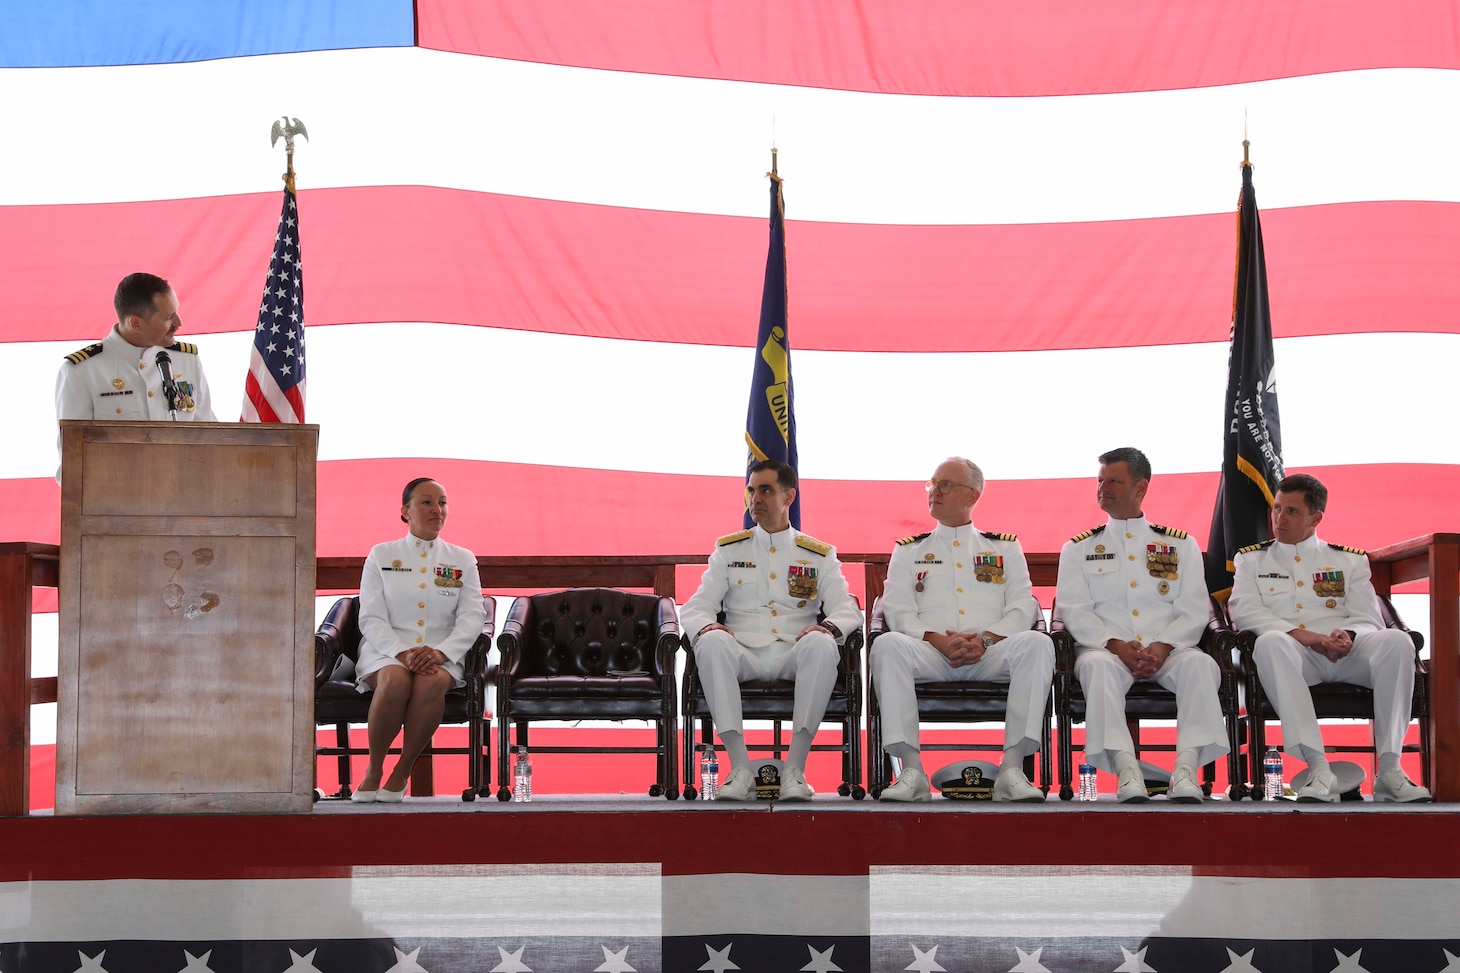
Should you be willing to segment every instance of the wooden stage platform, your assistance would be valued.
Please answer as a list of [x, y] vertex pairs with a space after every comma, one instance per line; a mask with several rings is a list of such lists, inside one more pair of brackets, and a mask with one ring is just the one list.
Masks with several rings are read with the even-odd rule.
[[977, 971], [1423, 971], [1460, 970], [1460, 809], [1447, 805], [1397, 807], [1360, 802], [1328, 806], [1212, 801], [1200, 806], [1062, 803], [1023, 807], [948, 801], [900, 807], [819, 795], [811, 803], [735, 805], [628, 797], [542, 797], [527, 805], [437, 797], [387, 807], [323, 801], [309, 814], [260, 816], [32, 817], [0, 819], [0, 972], [155, 971], [522, 973], [656, 973], [754, 971], [973, 973]]

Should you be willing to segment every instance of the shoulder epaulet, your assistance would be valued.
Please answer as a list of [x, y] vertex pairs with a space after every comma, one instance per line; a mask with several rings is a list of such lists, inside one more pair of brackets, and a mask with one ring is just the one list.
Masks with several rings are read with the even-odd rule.
[[1098, 534], [1105, 530], [1105, 525], [1102, 525], [1085, 531], [1071, 538], [1071, 540], [1077, 542], [1082, 541]]
[[807, 535], [798, 534], [796, 538], [796, 544], [800, 547], [823, 556], [829, 555], [832, 550], [832, 546]]
[[980, 531], [983, 537], [995, 540], [1010, 542], [1014, 542], [1018, 540], [1017, 535], [1007, 533], [994, 532], [986, 531]]
[[753, 529], [747, 529], [730, 534], [720, 537], [717, 541], [717, 546], [723, 546], [745, 540], [750, 538], [754, 533]]
[[1151, 524], [1151, 528], [1156, 532], [1178, 539], [1186, 539], [1189, 535], [1181, 530], [1174, 528]]
[[897, 541], [897, 545], [904, 546], [919, 542], [930, 536], [931, 532], [924, 533], [903, 538]]
[[70, 364], [77, 364], [103, 352], [104, 348], [103, 344], [99, 342], [85, 347], [75, 352], [66, 355], [65, 358]]
[[1341, 545], [1332, 543], [1327, 544], [1331, 549], [1362, 556], [1367, 556], [1366, 550]]
[[1249, 553], [1264, 549], [1276, 542], [1273, 538], [1268, 540], [1244, 547], [1235, 553], [1242, 554]]
[[167, 351], [176, 351], [196, 355], [198, 354], [198, 349], [196, 345], [191, 343], [179, 341], [168, 347]]

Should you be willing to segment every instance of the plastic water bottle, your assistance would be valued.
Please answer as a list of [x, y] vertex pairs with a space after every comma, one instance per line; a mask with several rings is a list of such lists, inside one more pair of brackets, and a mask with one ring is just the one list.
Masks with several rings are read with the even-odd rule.
[[532, 770], [526, 745], [517, 747], [517, 756], [514, 769], [513, 802], [518, 803], [530, 802], [532, 798]]
[[1095, 768], [1087, 763], [1081, 763], [1079, 767], [1079, 783], [1078, 800], [1084, 802], [1095, 802], [1098, 797], [1097, 781]]
[[1264, 773], [1265, 801], [1275, 801], [1284, 795], [1283, 760], [1280, 751], [1275, 747], [1269, 747], [1264, 758]]
[[701, 744], [700, 778], [700, 797], [704, 800], [715, 800], [718, 793], [718, 761], [717, 752], [712, 744]]

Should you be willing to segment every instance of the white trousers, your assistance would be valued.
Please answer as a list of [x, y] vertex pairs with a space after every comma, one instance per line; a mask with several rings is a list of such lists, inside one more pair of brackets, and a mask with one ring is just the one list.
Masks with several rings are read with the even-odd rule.
[[[1221, 677], [1217, 662], [1197, 647], [1174, 648], [1152, 680], [1177, 696], [1177, 750], [1196, 750], [1198, 767], [1230, 752], [1217, 692]], [[1115, 754], [1134, 752], [1134, 743], [1126, 722], [1125, 695], [1136, 679], [1123, 662], [1114, 654], [1102, 647], [1078, 646], [1074, 669], [1086, 699], [1085, 761], [1101, 770], [1116, 773]]]
[[1373, 689], [1375, 744], [1379, 753], [1399, 754], [1411, 715], [1415, 666], [1413, 644], [1407, 634], [1397, 629], [1358, 634], [1349, 655], [1335, 663], [1302, 645], [1285, 632], [1270, 632], [1257, 637], [1253, 657], [1264, 691], [1281, 719], [1285, 751], [1311, 763], [1314, 757], [1325, 752], [1308, 685], [1341, 681]]
[[989, 647], [977, 664], [954, 668], [943, 654], [926, 642], [898, 632], [888, 632], [878, 636], [869, 660], [880, 707], [884, 750], [903, 743], [919, 747], [919, 720], [915, 687], [916, 683], [974, 681], [1007, 683], [1009, 688], [1005, 718], [1005, 748], [1022, 757], [1038, 750], [1046, 724], [1045, 717], [1054, 668], [1053, 642], [1046, 634], [1032, 630], [1015, 634]]
[[701, 636], [693, 648], [699, 675], [715, 726], [721, 732], [743, 732], [742, 706], [739, 683], [760, 680], [795, 680], [792, 732], [807, 730], [814, 735], [824, 716], [837, 675], [839, 653], [834, 637], [821, 631], [808, 633], [791, 646], [781, 642], [755, 649], [743, 646], [728, 632], [714, 629]]

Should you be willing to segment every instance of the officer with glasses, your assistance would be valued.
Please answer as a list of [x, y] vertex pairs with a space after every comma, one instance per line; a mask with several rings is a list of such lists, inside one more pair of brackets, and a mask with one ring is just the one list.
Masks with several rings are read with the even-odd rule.
[[1031, 628], [1041, 609], [1034, 597], [1024, 553], [1015, 535], [978, 530], [970, 516], [984, 489], [983, 471], [970, 460], [955, 456], [941, 463], [925, 485], [929, 512], [937, 524], [932, 531], [899, 540], [890, 561], [882, 603], [887, 630], [875, 643], [869, 662], [878, 693], [886, 753], [902, 762], [901, 776], [879, 796], [884, 801], [929, 801], [932, 791], [920, 755], [915, 684], [927, 682], [981, 681], [1009, 683], [1004, 753], [994, 787], [994, 801], [1043, 802], [1044, 792], [1031, 784], [1022, 769], [1023, 758], [1040, 747], [1054, 666], [1053, 644], [1048, 636]]

